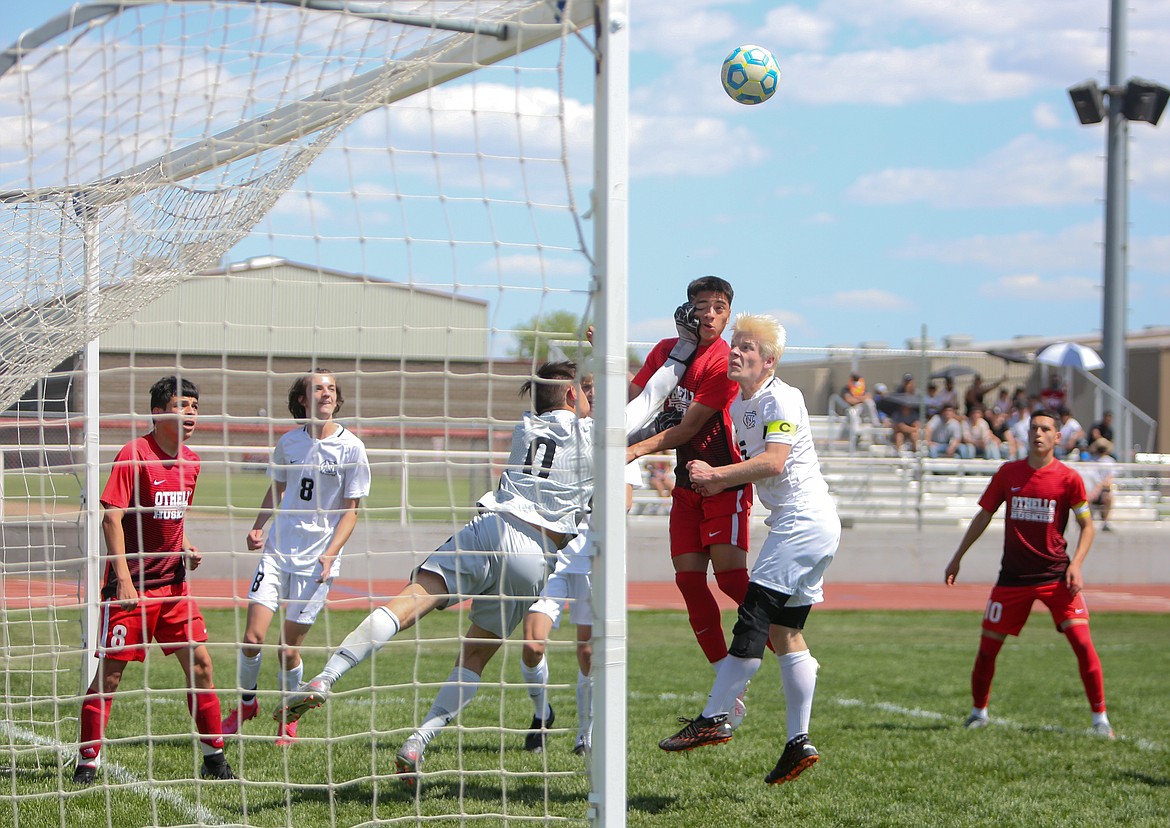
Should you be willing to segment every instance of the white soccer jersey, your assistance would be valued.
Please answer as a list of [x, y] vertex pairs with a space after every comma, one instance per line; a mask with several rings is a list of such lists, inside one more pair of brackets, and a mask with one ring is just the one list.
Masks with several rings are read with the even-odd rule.
[[[338, 424], [338, 430], [331, 436], [317, 441], [304, 426], [282, 435], [274, 450], [268, 474], [273, 481], [284, 484], [284, 492], [265, 546], [265, 552], [276, 559], [282, 571], [306, 575], [315, 574], [318, 559], [328, 546], [342, 513], [342, 500], [369, 496], [371, 475], [364, 443], [351, 432]], [[337, 576], [340, 562], [340, 553], [330, 575]]]
[[579, 417], [569, 410], [557, 409], [538, 416], [526, 412], [515, 429], [507, 468], [503, 472], [496, 490], [485, 494], [477, 504], [485, 509], [510, 514], [531, 524], [562, 534], [576, 535], [578, 523], [587, 515], [593, 492], [592, 419]]
[[829, 499], [829, 490], [821, 472], [813, 441], [809, 419], [802, 392], [774, 376], [749, 401], [738, 397], [731, 403], [730, 410], [742, 457], [746, 460], [764, 453], [766, 444], [772, 442], [791, 445], [791, 452], [782, 473], [752, 483], [760, 500], [772, 513], [783, 507], [811, 499]]

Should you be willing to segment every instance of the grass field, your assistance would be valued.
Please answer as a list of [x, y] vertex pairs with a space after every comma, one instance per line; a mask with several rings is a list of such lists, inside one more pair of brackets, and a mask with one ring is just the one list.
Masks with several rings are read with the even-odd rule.
[[[425, 520], [460, 521], [469, 518], [474, 512], [474, 503], [492, 484], [486, 473], [472, 476], [428, 477], [416, 475], [410, 478], [408, 516], [411, 521]], [[194, 512], [220, 515], [230, 512], [250, 519], [255, 515], [264, 495], [267, 479], [262, 472], [228, 474], [209, 469], [201, 472], [197, 486]], [[34, 507], [52, 506], [58, 509], [77, 509], [80, 502], [80, 479], [70, 474], [30, 473], [15, 474], [9, 471], [3, 479], [5, 497], [11, 504], [27, 500]], [[362, 503], [362, 518], [373, 520], [400, 520], [402, 505], [402, 482], [399, 475], [382, 473], [373, 478], [370, 495]]]
[[[677, 729], [676, 716], [698, 714], [711, 677], [681, 612], [640, 612], [630, 615], [628, 822], [633, 826], [1098, 826], [1165, 826], [1170, 824], [1170, 656], [1164, 615], [1100, 614], [1093, 619], [1117, 742], [1088, 737], [1089, 715], [1071, 649], [1040, 614], [1001, 654], [992, 700], [993, 727], [969, 733], [959, 726], [969, 707], [968, 682], [979, 620], [969, 613], [823, 612], [813, 613], [807, 635], [822, 666], [812, 731], [823, 760], [794, 783], [771, 788], [761, 782], [785, 742], [778, 666], [768, 657], [748, 692], [749, 715], [731, 743], [675, 756], [659, 752], [655, 742]], [[499, 825], [548, 821], [585, 823], [586, 762], [573, 755], [575, 662], [566, 629], [550, 652], [559, 732], [543, 757], [520, 749], [532, 707], [520, 683], [517, 645], [502, 650], [487, 672], [511, 686], [484, 688], [464, 714], [461, 728], [442, 734], [428, 749], [422, 795], [417, 799], [393, 777], [393, 755], [451, 668], [458, 615], [441, 612], [424, 620], [422, 645], [409, 637], [390, 642], [369, 671], [366, 664], [349, 674], [330, 704], [303, 719], [300, 743], [286, 751], [271, 744], [272, 723], [263, 716], [245, 725], [245, 739], [229, 742], [229, 758], [247, 784], [192, 782], [198, 762], [182, 692], [155, 690], [148, 705], [141, 691], [143, 667], [129, 668], [113, 712], [105, 754], [109, 783], [77, 791], [69, 781], [71, 769], [51, 747], [20, 755], [5, 777], [0, 823], [18, 826], [129, 826], [216, 823], [258, 826], [346, 826], [380, 824]], [[306, 659], [310, 672], [322, 664], [324, 642], [341, 638], [365, 613], [335, 613], [313, 630]], [[77, 723], [69, 717], [54, 728], [21, 727], [17, 742], [73, 739]], [[175, 688], [181, 680], [175, 661], [152, 655], [148, 670], [152, 688]], [[233, 640], [239, 619], [230, 610], [208, 612], [213, 641]], [[219, 685], [231, 684], [235, 653], [228, 645], [213, 645]], [[11, 701], [23, 693], [19, 665], [9, 661], [5, 687]], [[261, 688], [276, 686], [272, 658], [266, 658]], [[147, 718], [158, 737], [147, 745], [138, 737]], [[61, 709], [62, 718], [77, 715], [72, 702]], [[56, 664], [68, 676], [77, 665]]]

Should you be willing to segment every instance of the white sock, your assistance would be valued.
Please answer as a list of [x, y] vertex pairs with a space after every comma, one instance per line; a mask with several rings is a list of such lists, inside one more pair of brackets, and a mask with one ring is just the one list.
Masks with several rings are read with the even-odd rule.
[[808, 732], [819, 664], [809, 651], [805, 650], [778, 656], [786, 705], [787, 740]]
[[591, 676], [583, 673], [579, 669], [576, 694], [578, 721], [578, 738], [584, 740], [586, 744], [591, 744], [592, 717], [592, 698], [593, 684]]
[[719, 662], [720, 666], [705, 707], [701, 716], [708, 718], [721, 714], [729, 713], [736, 698], [744, 689], [761, 665], [761, 658], [748, 659], [730, 655]]
[[202, 754], [205, 758], [222, 753], [222, 749], [213, 747], [202, 741], [198, 741]]
[[253, 656], [248, 656], [241, 650], [238, 654], [238, 676], [239, 686], [242, 690], [241, 700], [245, 702], [250, 703], [254, 701], [263, 656], [262, 651]]
[[981, 718], [988, 718], [988, 707], [978, 708], [972, 707], [972, 715], [977, 716]]
[[521, 661], [521, 670], [522, 676], [527, 686], [527, 691], [534, 704], [534, 717], [545, 721], [549, 716], [547, 687], [549, 679], [549, 673], [547, 661], [543, 653], [540, 660], [536, 667], [530, 667]]
[[340, 646], [328, 660], [324, 668], [318, 677], [325, 679], [331, 684], [335, 682], [344, 674], [379, 650], [399, 632], [400, 624], [396, 616], [386, 607], [378, 607], [343, 640]]
[[422, 725], [412, 735], [421, 741], [424, 747], [473, 699], [478, 690], [481, 677], [469, 669], [456, 666], [440, 690]]
[[302, 682], [303, 678], [304, 666], [302, 661], [294, 668], [290, 670], [281, 670], [278, 675], [282, 693], [286, 693], [298, 688]]
[[1094, 725], [1103, 724], [1109, 727], [1109, 720], [1106, 712], [1104, 711], [1098, 713], [1092, 713], [1092, 724]]

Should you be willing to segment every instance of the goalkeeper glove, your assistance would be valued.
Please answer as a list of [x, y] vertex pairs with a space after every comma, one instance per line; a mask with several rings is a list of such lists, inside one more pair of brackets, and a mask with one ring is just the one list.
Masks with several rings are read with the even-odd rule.
[[694, 305], [689, 301], [677, 307], [674, 316], [675, 324], [679, 336], [668, 357], [688, 367], [697, 350], [699, 342], [699, 323]]

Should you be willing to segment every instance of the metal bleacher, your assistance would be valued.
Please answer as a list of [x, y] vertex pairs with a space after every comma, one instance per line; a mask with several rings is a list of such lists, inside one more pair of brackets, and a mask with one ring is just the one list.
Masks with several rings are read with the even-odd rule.
[[[948, 458], [928, 459], [908, 454], [896, 455], [883, 436], [864, 424], [860, 434], [843, 434], [840, 420], [813, 416], [811, 421], [823, 472], [844, 524], [895, 523], [904, 525], [949, 524], [969, 520], [978, 509], [977, 501], [1001, 461]], [[1170, 518], [1170, 464], [1147, 461], [1114, 465], [1112, 523], [1152, 522]], [[631, 515], [668, 515], [670, 500], [659, 497], [652, 488], [636, 490]]]

